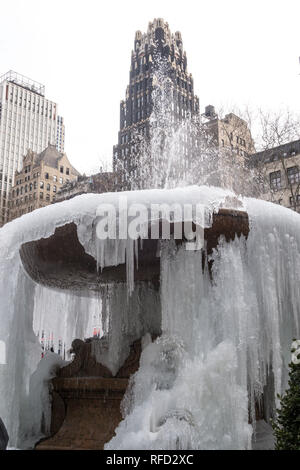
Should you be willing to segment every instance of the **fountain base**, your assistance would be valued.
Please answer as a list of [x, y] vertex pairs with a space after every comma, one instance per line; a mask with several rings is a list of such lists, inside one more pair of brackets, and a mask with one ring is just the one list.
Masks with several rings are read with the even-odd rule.
[[141, 341], [136, 341], [131, 347], [130, 353], [126, 361], [114, 377], [107, 367], [97, 362], [92, 353], [91, 342], [84, 342], [80, 340], [74, 340], [72, 346], [75, 357], [72, 363], [60, 370], [58, 376], [52, 379], [52, 400], [51, 437], [42, 440], [36, 445], [35, 450], [102, 450], [105, 444], [111, 440], [118, 425], [122, 419], [120, 406], [128, 385], [130, 375], [136, 372], [139, 366], [141, 350]]
[[[128, 379], [120, 378], [115, 378], [83, 377], [75, 378], [57, 378], [53, 380], [54, 390], [62, 398], [65, 405], [66, 413], [62, 426], [56, 434], [49, 439], [41, 441], [36, 447], [37, 450], [50, 450], [103, 449], [105, 444], [110, 441], [114, 434], [115, 429], [118, 425], [122, 418], [120, 410], [120, 405], [128, 384]], [[55, 413], [55, 406], [53, 406], [53, 416]]]

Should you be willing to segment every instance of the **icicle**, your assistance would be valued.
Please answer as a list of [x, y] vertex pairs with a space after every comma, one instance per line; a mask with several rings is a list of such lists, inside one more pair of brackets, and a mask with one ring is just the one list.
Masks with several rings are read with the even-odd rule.
[[126, 279], [127, 283], [128, 295], [130, 296], [134, 289], [134, 260], [135, 244], [135, 240], [129, 239], [128, 237], [126, 247]]

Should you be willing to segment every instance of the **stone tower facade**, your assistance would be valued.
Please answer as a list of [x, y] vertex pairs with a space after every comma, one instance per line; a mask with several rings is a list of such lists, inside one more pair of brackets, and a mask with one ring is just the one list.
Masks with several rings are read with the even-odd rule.
[[[172, 108], [175, 120], [182, 120], [188, 115], [194, 115], [199, 113], [199, 99], [194, 93], [194, 87], [192, 75], [188, 73], [186, 53], [183, 49], [182, 38], [180, 32], [171, 33], [168, 23], [159, 18], [149, 23], [147, 32], [143, 34], [140, 30], [135, 33], [134, 48], [131, 54], [131, 61], [129, 81], [126, 91], [126, 98], [120, 104], [120, 130], [118, 134], [118, 143], [113, 149], [113, 168], [117, 174], [121, 167], [128, 175], [132, 169], [132, 154], [138, 152], [133, 136], [137, 133], [149, 137], [150, 119], [153, 108], [153, 90], [156, 84], [155, 75], [163, 62], [163, 72], [169, 79], [171, 85], [173, 102]], [[122, 189], [130, 189], [130, 184], [123, 179]]]

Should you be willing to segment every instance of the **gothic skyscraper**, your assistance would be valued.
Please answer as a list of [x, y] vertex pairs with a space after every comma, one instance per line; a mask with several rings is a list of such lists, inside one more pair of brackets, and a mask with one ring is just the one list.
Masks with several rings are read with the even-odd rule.
[[[120, 104], [120, 130], [118, 134], [118, 143], [113, 150], [113, 163], [114, 171], [118, 172], [120, 168], [125, 169], [127, 174], [132, 170], [132, 162], [133, 152], [137, 152], [134, 136], [138, 133], [149, 138], [150, 124], [150, 117], [153, 110], [153, 90], [155, 86], [155, 75], [163, 62], [163, 72], [168, 78], [172, 89], [170, 94], [174, 103], [172, 107], [175, 121], [180, 121], [188, 115], [193, 116], [199, 113], [199, 99], [195, 96], [192, 75], [188, 73], [186, 53], [183, 49], [182, 38], [180, 32], [171, 33], [168, 23], [159, 18], [149, 23], [147, 33], [139, 31], [135, 33], [134, 49], [131, 54], [131, 61], [129, 81], [126, 91], [126, 98]], [[125, 188], [131, 186], [122, 181]]]

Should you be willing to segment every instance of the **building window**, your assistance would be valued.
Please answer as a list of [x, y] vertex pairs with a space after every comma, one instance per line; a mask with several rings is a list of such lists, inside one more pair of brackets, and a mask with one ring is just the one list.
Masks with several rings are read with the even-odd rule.
[[57, 177], [55, 174], [53, 177], [53, 181], [56, 182], [57, 182]]
[[288, 182], [291, 184], [299, 183], [300, 179], [300, 173], [298, 165], [293, 167], [287, 168]]
[[53, 188], [53, 192], [56, 193], [57, 189], [56, 185], [54, 185]]
[[281, 171], [279, 170], [271, 173], [270, 174], [270, 183], [271, 189], [280, 189], [281, 187]]
[[40, 188], [43, 189], [44, 187], [44, 182], [42, 181], [40, 181]]
[[50, 191], [50, 184], [48, 182], [47, 187], [47, 191]]
[[63, 179], [61, 176], [59, 179], [59, 183], [62, 184], [63, 184]]
[[64, 167], [62, 166], [60, 166], [60, 173], [63, 173], [64, 169]]
[[294, 206], [294, 200], [295, 200], [297, 205], [299, 205], [300, 203], [300, 195], [297, 195], [293, 197], [292, 195], [289, 199], [290, 203], [290, 206]]
[[40, 198], [42, 201], [43, 197], [43, 192], [40, 192]]
[[45, 173], [45, 179], [49, 179], [49, 173]]
[[69, 175], [70, 173], [70, 172], [69, 168], [66, 168], [66, 174]]

